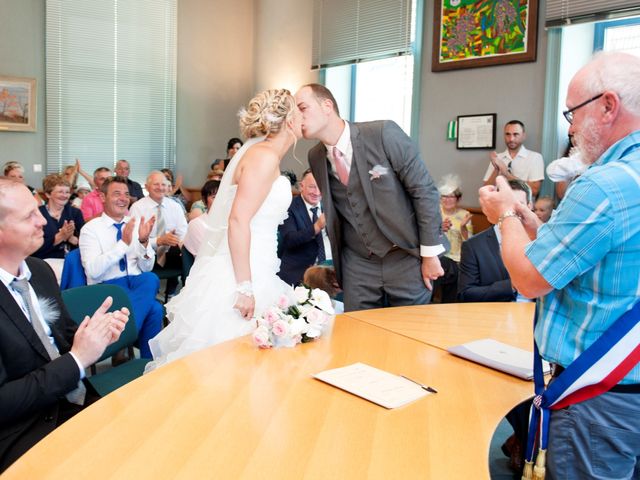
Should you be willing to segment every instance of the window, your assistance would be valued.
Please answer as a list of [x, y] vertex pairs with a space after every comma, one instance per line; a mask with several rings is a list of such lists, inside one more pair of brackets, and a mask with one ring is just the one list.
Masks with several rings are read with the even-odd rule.
[[[417, 25], [417, 9], [422, 7], [422, 0], [412, 0], [406, 4], [407, 17], [398, 17], [399, 30], [406, 31], [406, 36], [399, 35], [395, 37], [407, 39], [400, 41], [392, 48], [381, 43], [379, 53], [375, 53], [375, 46], [368, 44], [366, 48], [360, 45], [360, 49], [367, 51], [366, 55], [352, 55], [352, 60], [345, 65], [324, 65], [321, 71], [322, 82], [334, 93], [342, 117], [351, 121], [365, 121], [385, 119], [394, 120], [407, 134], [411, 134], [414, 73], [418, 70], [415, 66], [417, 60], [415, 44]], [[345, 62], [344, 57], [335, 63]], [[370, 37], [369, 42], [378, 41]], [[334, 48], [342, 53], [342, 49]]]
[[175, 166], [176, 15], [176, 0], [84, 0], [80, 3], [61, 0], [47, 0], [46, 8], [47, 171], [58, 172], [79, 157], [84, 170], [90, 173], [99, 166], [113, 167], [117, 159], [127, 159], [131, 165], [131, 177], [142, 182], [150, 170]]
[[594, 50], [617, 51], [622, 51], [640, 56], [640, 17], [636, 17], [617, 21], [603, 22], [596, 24], [594, 34]]

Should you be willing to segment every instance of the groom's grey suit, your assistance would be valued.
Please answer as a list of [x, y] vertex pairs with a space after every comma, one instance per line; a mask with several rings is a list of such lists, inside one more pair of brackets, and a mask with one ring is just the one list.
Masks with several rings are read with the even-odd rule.
[[[431, 293], [424, 285], [421, 275], [420, 246], [434, 247], [447, 244], [441, 232], [441, 222], [438, 192], [415, 145], [396, 123], [388, 120], [362, 123], [349, 123], [353, 153], [347, 187], [343, 185], [332, 172], [325, 145], [320, 143], [309, 151], [309, 162], [314, 176], [322, 193], [328, 233], [338, 280], [344, 289], [346, 310], [373, 308], [389, 305], [423, 304], [429, 302]], [[375, 166], [381, 174], [377, 177], [369, 173]]]

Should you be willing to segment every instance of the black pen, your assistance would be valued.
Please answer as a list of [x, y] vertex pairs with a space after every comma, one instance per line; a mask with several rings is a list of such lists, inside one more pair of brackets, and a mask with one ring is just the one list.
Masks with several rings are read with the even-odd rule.
[[425, 390], [431, 393], [439, 393], [435, 389], [431, 387], [420, 383], [404, 375], [400, 375], [401, 377], [406, 379], [418, 385]]

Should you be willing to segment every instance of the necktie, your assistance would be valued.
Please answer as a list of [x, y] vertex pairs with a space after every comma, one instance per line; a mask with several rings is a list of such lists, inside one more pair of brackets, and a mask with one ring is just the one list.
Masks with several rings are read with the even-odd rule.
[[[162, 204], [158, 204], [157, 208], [156, 221], [156, 238], [162, 236], [165, 232], [166, 228], [166, 224], [163, 217], [162, 210]], [[166, 260], [166, 255], [168, 248], [165, 246], [158, 246], [156, 250], [156, 262], [162, 267], [164, 267]]]
[[[15, 278], [10, 284], [14, 290], [19, 293], [24, 302], [27, 307], [28, 315], [32, 326], [35, 332], [42, 343], [52, 361], [61, 356], [55, 346], [51, 343], [50, 338], [45, 331], [43, 326], [31, 301], [31, 297], [28, 280]], [[79, 380], [77, 388], [66, 395], [67, 401], [83, 406], [86, 393], [86, 388], [83, 383]]]
[[336, 170], [339, 179], [345, 186], [348, 184], [349, 172], [344, 155], [337, 147], [333, 147], [332, 152], [333, 157]]
[[[116, 240], [118, 241], [122, 239], [122, 228], [124, 224], [124, 222], [120, 222], [122, 223], [115, 223], [113, 224], [114, 226], [117, 230], [116, 236]], [[126, 253], [119, 261], [119, 267], [121, 271], [125, 271], [127, 266], [127, 262]]]
[[[324, 246], [323, 233], [321, 229], [319, 233], [315, 238], [318, 245], [318, 250], [317, 263], [321, 263], [326, 260], [326, 256]], [[319, 207], [317, 206], [311, 208], [312, 216], [312, 224], [316, 222], [318, 218], [318, 211]]]

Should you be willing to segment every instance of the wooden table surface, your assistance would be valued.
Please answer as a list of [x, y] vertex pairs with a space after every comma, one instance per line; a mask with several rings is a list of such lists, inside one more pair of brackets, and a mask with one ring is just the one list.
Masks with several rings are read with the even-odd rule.
[[[496, 321], [508, 327], [520, 319], [509, 304], [495, 304], [489, 308], [470, 305], [410, 307], [337, 316], [332, 332], [314, 342], [289, 349], [259, 350], [245, 337], [208, 348], [168, 365], [129, 384], [92, 405], [37, 444], [3, 475], [8, 479], [38, 479], [45, 478], [140, 479], [259, 478], [292, 479], [308, 478], [453, 479], [488, 478], [488, 448], [494, 429], [509, 409], [531, 394], [532, 384], [463, 360], [425, 342], [428, 336], [414, 323], [425, 317], [424, 328], [440, 334], [434, 336], [434, 343], [496, 336], [486, 322]], [[311, 378], [314, 373], [360, 361], [396, 374], [403, 374], [437, 388], [438, 392], [399, 409], [388, 410]], [[459, 337], [440, 323], [449, 318], [452, 330], [459, 329], [455, 315], [482, 321], [467, 325]], [[416, 338], [376, 326], [388, 313], [393, 330], [410, 329]], [[531, 340], [530, 329], [513, 328], [524, 337], [510, 343], [523, 345]]]

